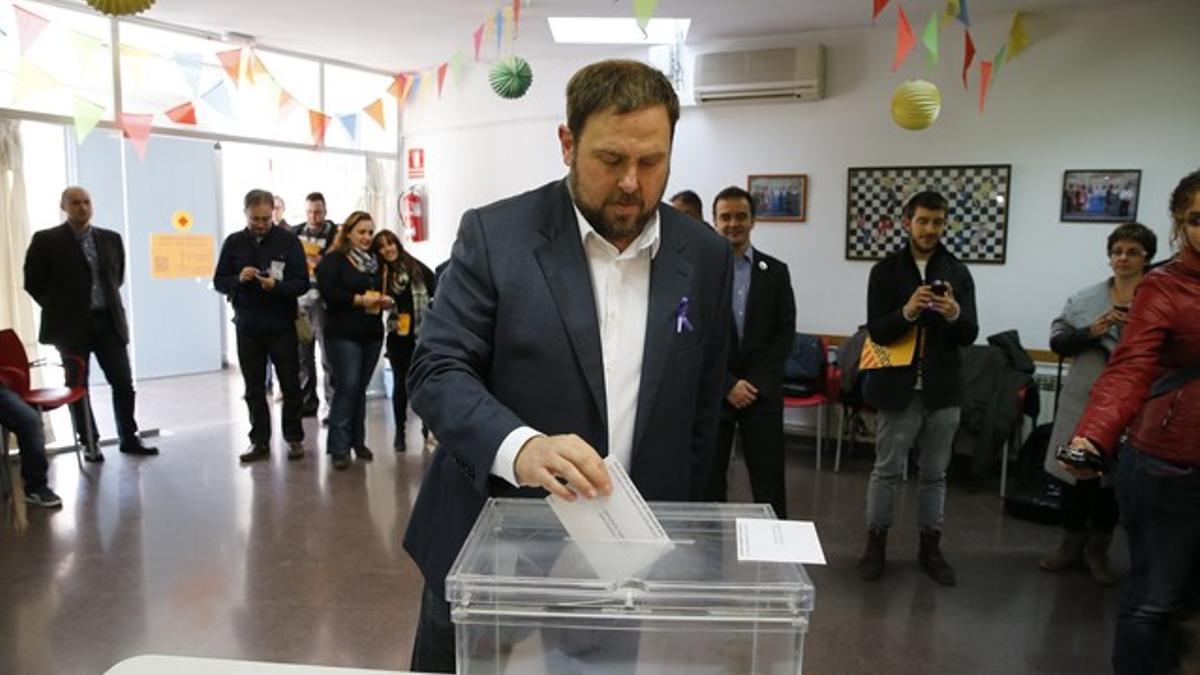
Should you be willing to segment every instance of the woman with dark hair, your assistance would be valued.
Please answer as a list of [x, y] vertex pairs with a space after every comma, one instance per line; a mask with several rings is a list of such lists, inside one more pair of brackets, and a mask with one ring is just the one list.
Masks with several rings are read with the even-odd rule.
[[[1151, 271], [1139, 285], [1122, 338], [1105, 371], [1096, 382], [1070, 446], [1107, 460], [1118, 459], [1117, 492], [1128, 536], [1131, 568], [1118, 609], [1112, 664], [1117, 675], [1149, 675], [1173, 671], [1179, 659], [1178, 622], [1184, 608], [1195, 603], [1195, 577], [1200, 565], [1200, 170], [1182, 179], [1171, 196], [1172, 241], [1177, 252], [1172, 261]], [[1070, 467], [1077, 478], [1092, 479], [1097, 474], [1088, 468]]]
[[[435, 275], [430, 269], [407, 252], [396, 234], [388, 230], [382, 230], [375, 235], [372, 250], [383, 265], [384, 290], [391, 298], [394, 304], [386, 319], [386, 355], [391, 365], [394, 383], [392, 400], [395, 425], [394, 448], [397, 452], [405, 452], [405, 426], [408, 402], [406, 378], [422, 323], [436, 286]], [[423, 426], [423, 434], [428, 441], [428, 430]]]
[[1108, 550], [1118, 518], [1118, 506], [1115, 489], [1109, 477], [1079, 481], [1056, 461], [1054, 449], [1069, 441], [1082, 414], [1090, 390], [1117, 344], [1123, 327], [1129, 321], [1129, 310], [1134, 293], [1156, 252], [1158, 238], [1148, 227], [1137, 223], [1126, 223], [1115, 228], [1107, 240], [1108, 265], [1114, 274], [1108, 279], [1080, 290], [1068, 299], [1060, 316], [1052, 322], [1050, 346], [1059, 356], [1073, 359], [1064, 381], [1045, 461], [1045, 469], [1063, 482], [1064, 537], [1058, 549], [1038, 561], [1039, 568], [1056, 573], [1085, 562], [1093, 579], [1105, 586], [1117, 581], [1109, 565]]
[[360, 460], [373, 460], [373, 454], [365, 443], [366, 390], [377, 363], [383, 337], [382, 312], [392, 306], [392, 297], [382, 292], [382, 269], [372, 249], [374, 225], [370, 215], [362, 210], [349, 215], [316, 271], [317, 285], [327, 307], [326, 346], [328, 360], [335, 375], [327, 438], [327, 451], [332, 457], [333, 469], [344, 470], [349, 466], [351, 449]]

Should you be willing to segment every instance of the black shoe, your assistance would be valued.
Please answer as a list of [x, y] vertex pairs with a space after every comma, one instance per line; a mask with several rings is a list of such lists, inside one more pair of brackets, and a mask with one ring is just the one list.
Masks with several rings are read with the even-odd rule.
[[374, 454], [367, 446], [362, 446], [360, 447], [354, 448], [354, 453], [359, 460], [368, 461], [372, 461], [374, 458]]
[[303, 458], [305, 454], [305, 451], [302, 442], [298, 441], [290, 441], [288, 443], [287, 460], [297, 460]]
[[347, 454], [337, 455], [333, 456], [332, 465], [335, 470], [342, 471], [346, 470], [350, 465], [351, 461], [348, 452]]
[[85, 448], [83, 454], [84, 461], [92, 463], [101, 463], [105, 461], [105, 457], [97, 446], [90, 448]]
[[329, 425], [329, 418], [330, 417], [326, 416], [322, 418], [321, 417], [320, 423], [322, 427], [328, 427]]
[[48, 487], [43, 487], [36, 490], [26, 492], [25, 501], [32, 505], [45, 508], [58, 508], [62, 506], [62, 499]]
[[158, 455], [159, 451], [157, 447], [144, 445], [140, 440], [129, 443], [125, 443], [121, 444], [119, 449], [121, 453], [133, 455], [146, 456]]
[[951, 586], [956, 585], [956, 575], [943, 556], [940, 550], [940, 543], [941, 531], [932, 529], [923, 529], [920, 533], [919, 563], [923, 571], [940, 585]]
[[882, 576], [886, 561], [886, 549], [887, 529], [869, 529], [867, 543], [865, 551], [857, 566], [857, 573], [861, 579], [871, 581], [878, 580]]
[[239, 461], [243, 463], [250, 463], [270, 458], [270, 454], [268, 446], [254, 444], [247, 451], [239, 455]]

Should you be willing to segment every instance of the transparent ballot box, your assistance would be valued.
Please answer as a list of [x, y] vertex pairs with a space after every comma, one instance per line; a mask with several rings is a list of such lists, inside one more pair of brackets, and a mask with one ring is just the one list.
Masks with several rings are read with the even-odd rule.
[[544, 499], [492, 499], [486, 504], [445, 581], [456, 630], [458, 674], [539, 674], [593, 673], [609, 675], [678, 674], [800, 674], [804, 640], [815, 591], [802, 565], [783, 563], [738, 562], [736, 518], [775, 518], [769, 505], [737, 504], [653, 503], [649, 505], [671, 540], [669, 544], [571, 540]]

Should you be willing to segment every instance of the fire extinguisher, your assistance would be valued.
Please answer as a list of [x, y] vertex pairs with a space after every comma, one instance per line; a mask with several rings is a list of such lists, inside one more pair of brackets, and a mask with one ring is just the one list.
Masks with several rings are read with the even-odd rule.
[[410, 240], [414, 242], [425, 241], [428, 237], [423, 190], [419, 184], [410, 187], [399, 198], [399, 211], [402, 225], [409, 231]]

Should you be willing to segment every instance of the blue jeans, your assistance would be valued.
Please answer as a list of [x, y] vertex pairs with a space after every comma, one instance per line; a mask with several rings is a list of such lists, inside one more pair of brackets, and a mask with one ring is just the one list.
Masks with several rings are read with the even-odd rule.
[[902, 411], [878, 411], [877, 419], [876, 461], [869, 480], [867, 499], [867, 519], [869, 528], [886, 530], [892, 525], [896, 490], [903, 477], [909, 451], [915, 443], [918, 451], [919, 483], [918, 523], [921, 529], [942, 529], [946, 488], [945, 475], [951, 456], [953, 439], [959, 425], [960, 408], [953, 407], [930, 410], [924, 409], [921, 396], [918, 392]]
[[336, 457], [348, 455], [352, 448], [365, 447], [366, 391], [378, 361], [383, 339], [364, 341], [326, 337], [327, 357], [334, 376], [333, 398], [330, 408], [327, 442], [327, 452]]
[[1124, 446], [1117, 478], [1117, 489], [1123, 521], [1127, 529], [1131, 569], [1119, 604], [1112, 662], [1114, 672], [1120, 675], [1149, 675], [1171, 671], [1177, 664], [1179, 647], [1177, 619], [1187, 603], [1200, 570], [1200, 468], [1175, 465]]
[[[43, 426], [40, 413], [26, 402], [14, 391], [0, 383], [0, 428], [0, 433], [12, 432], [18, 437], [21, 471], [24, 487], [27, 494], [37, 491], [47, 486], [48, 461], [45, 454]], [[0, 461], [7, 461], [7, 457], [2, 457]]]

